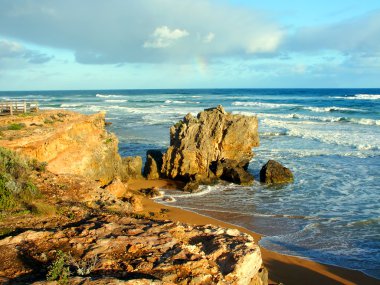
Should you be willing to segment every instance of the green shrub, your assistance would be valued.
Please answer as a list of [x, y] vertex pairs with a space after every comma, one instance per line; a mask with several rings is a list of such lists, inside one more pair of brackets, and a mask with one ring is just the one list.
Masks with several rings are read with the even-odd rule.
[[0, 147], [0, 211], [11, 210], [18, 207], [22, 209], [28, 206], [34, 199], [41, 197], [40, 191], [38, 189], [30, 180], [30, 175], [33, 168], [29, 162], [10, 150]]
[[14, 123], [8, 126], [8, 130], [19, 130], [23, 129], [26, 125], [22, 123]]
[[59, 250], [57, 253], [57, 256], [54, 262], [49, 266], [49, 270], [47, 276], [46, 276], [48, 281], [57, 281], [59, 285], [60, 284], [69, 284], [70, 269], [69, 267], [68, 260], [68, 256], [63, 252]]

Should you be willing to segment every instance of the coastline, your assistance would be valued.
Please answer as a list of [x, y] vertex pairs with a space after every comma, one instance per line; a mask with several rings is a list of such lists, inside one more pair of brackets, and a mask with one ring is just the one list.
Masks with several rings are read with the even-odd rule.
[[[360, 284], [365, 284], [372, 285], [380, 284], [380, 281], [359, 271], [332, 265], [325, 264], [298, 257], [286, 255], [271, 251], [262, 247], [260, 247], [264, 264], [268, 270], [270, 284], [276, 284], [283, 283], [287, 285], [296, 284], [320, 285], [321, 284], [328, 285], [345, 284], [349, 285]], [[151, 199], [144, 197], [142, 200], [144, 209], [141, 213], [148, 216], [152, 213], [159, 213], [162, 208], [170, 209], [163, 218], [177, 222], [181, 222], [198, 225], [212, 224], [218, 226], [230, 228], [235, 228], [245, 233], [249, 234], [254, 238], [256, 243], [261, 239], [262, 235], [242, 227], [178, 207], [160, 204]], [[128, 183], [128, 189], [135, 191], [149, 187], [168, 188], [176, 188], [175, 182], [161, 179], [157, 180], [136, 179]]]

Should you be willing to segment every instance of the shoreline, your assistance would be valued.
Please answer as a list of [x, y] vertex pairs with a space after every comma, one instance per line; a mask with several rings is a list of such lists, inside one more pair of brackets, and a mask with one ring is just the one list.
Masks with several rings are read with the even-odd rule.
[[[345, 284], [349, 285], [360, 284], [376, 285], [380, 284], [380, 280], [365, 274], [360, 271], [314, 261], [305, 258], [278, 253], [267, 249], [260, 246], [264, 265], [268, 270], [270, 284], [274, 284], [283, 283], [287, 285], [291, 284], [326, 285]], [[164, 218], [176, 222], [181, 222], [198, 225], [212, 224], [218, 226], [237, 229], [252, 236], [257, 244], [263, 235], [256, 233], [249, 229], [182, 208], [158, 203], [151, 199], [143, 197], [142, 202], [145, 208], [141, 213], [148, 216], [152, 213], [159, 213], [162, 208], [169, 209]], [[153, 187], [175, 189], [176, 187], [176, 182], [162, 179], [154, 180], [137, 179], [128, 183], [128, 189], [134, 191], [145, 188]]]

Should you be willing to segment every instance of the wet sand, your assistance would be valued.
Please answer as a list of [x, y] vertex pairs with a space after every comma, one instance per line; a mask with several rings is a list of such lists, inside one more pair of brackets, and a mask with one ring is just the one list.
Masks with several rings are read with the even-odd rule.
[[[313, 285], [359, 284], [372, 285], [380, 285], [380, 280], [372, 278], [358, 271], [352, 270], [330, 265], [323, 264], [297, 257], [284, 255], [262, 248], [261, 249], [264, 265], [268, 269], [269, 273], [270, 284], [275, 284], [282, 283], [286, 285], [298, 285], [302, 284]], [[253, 236], [256, 242], [260, 240], [262, 236], [250, 230], [190, 211], [157, 203], [150, 199], [143, 198], [144, 209], [143, 214], [149, 215], [153, 212], [160, 218], [159, 213], [161, 209], [165, 208], [170, 210], [161, 218], [197, 225], [213, 224], [218, 226], [238, 229]], [[172, 181], [168, 180], [145, 180], [144, 179], [131, 181], [128, 185], [129, 190], [136, 190], [150, 187], [169, 188], [176, 188], [177, 185]]]

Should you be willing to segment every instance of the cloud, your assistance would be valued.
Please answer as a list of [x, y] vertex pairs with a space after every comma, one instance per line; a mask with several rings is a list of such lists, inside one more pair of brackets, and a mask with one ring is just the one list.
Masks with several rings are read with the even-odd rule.
[[157, 27], [152, 35], [150, 40], [146, 41], [143, 46], [145, 48], [166, 48], [172, 45], [178, 40], [189, 35], [189, 33], [185, 30], [175, 29], [171, 30], [166, 26], [160, 26], [162, 27]]
[[309, 52], [324, 50], [334, 50], [346, 53], [353, 53], [362, 52], [369, 53], [380, 52], [380, 9], [354, 18], [348, 19], [332, 24], [320, 26], [300, 28], [294, 35], [290, 36], [284, 44], [285, 48], [292, 51]]
[[167, 62], [186, 63], [199, 56], [210, 59], [221, 57], [244, 57], [262, 53], [275, 52], [280, 44], [284, 34], [282, 28], [273, 20], [268, 18], [262, 13], [247, 7], [240, 7], [224, 1], [202, 0], [114, 0], [110, 1], [96, 0], [68, 0], [64, 1], [52, 0], [0, 0], [0, 36], [17, 39], [43, 46], [68, 50], [75, 54], [76, 60], [81, 63], [94, 64], [145, 63]]
[[36, 64], [41, 64], [50, 61], [52, 58], [52, 56], [33, 50], [25, 48], [22, 44], [12, 41], [1, 39], [0, 42], [0, 61], [10, 60], [15, 59], [25, 61], [29, 63]]
[[209, 33], [203, 38], [203, 42], [206, 43], [210, 43], [214, 40], [215, 36], [215, 34], [211, 32]]

